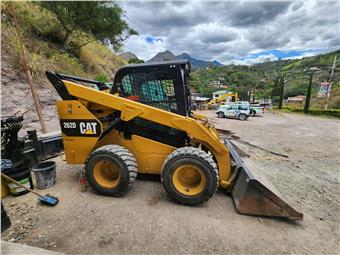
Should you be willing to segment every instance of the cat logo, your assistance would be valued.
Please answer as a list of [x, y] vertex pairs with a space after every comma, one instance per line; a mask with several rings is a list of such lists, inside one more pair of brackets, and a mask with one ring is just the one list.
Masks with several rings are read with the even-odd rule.
[[97, 133], [97, 123], [95, 122], [80, 122], [79, 125], [80, 129], [80, 133], [82, 134], [89, 135], [96, 135]]
[[80, 119], [63, 119], [59, 122], [61, 122], [61, 128], [64, 135], [69, 136], [77, 136], [96, 137], [100, 137], [101, 133], [102, 132], [100, 123], [97, 121], [92, 119], [88, 120]]

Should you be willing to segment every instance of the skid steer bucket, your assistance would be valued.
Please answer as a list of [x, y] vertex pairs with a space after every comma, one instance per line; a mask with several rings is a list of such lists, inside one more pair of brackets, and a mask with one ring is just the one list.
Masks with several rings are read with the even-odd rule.
[[237, 170], [237, 176], [231, 191], [232, 195], [237, 211], [242, 214], [264, 216], [288, 218], [294, 220], [303, 220], [303, 214], [297, 211], [285, 202], [282, 197], [270, 184], [265, 178], [255, 171], [249, 169], [239, 155], [231, 142], [225, 139], [225, 144], [229, 150], [232, 157], [236, 164]]

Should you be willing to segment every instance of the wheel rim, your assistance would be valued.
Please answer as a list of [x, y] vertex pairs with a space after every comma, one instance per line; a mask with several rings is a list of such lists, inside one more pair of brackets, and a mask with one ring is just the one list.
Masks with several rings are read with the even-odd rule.
[[192, 195], [190, 196], [196, 195], [202, 192], [203, 191], [206, 184], [206, 179], [203, 173], [197, 166], [188, 164], [187, 165], [183, 165], [179, 167], [174, 171], [172, 179], [173, 184], [176, 190], [181, 193], [187, 195]]
[[113, 188], [117, 186], [119, 182], [120, 178], [119, 169], [115, 164], [109, 161], [103, 160], [99, 162], [94, 166], [94, 172], [93, 170], [94, 177], [97, 183], [101, 186], [107, 188]]

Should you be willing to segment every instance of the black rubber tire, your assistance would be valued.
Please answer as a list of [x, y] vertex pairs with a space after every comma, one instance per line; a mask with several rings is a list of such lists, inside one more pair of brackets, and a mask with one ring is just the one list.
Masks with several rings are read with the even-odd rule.
[[[133, 155], [125, 147], [118, 145], [105, 145], [94, 150], [89, 156], [85, 163], [85, 168], [87, 180], [91, 187], [99, 194], [107, 196], [121, 197], [127, 192], [131, 185], [135, 181], [138, 172], [137, 168], [137, 164], [135, 159]], [[96, 180], [93, 173], [94, 166], [102, 160], [110, 161], [120, 168], [118, 169], [120, 177], [119, 183], [115, 187], [111, 188], [104, 187], [99, 184]]]
[[225, 116], [226, 115], [222, 112], [218, 112], [217, 114], [218, 118], [224, 118]]
[[[177, 202], [187, 205], [195, 205], [200, 204], [210, 199], [216, 191], [218, 187], [218, 183], [219, 179], [217, 166], [212, 157], [202, 150], [198, 148], [192, 147], [184, 147], [177, 149], [167, 156], [163, 164], [161, 174], [161, 178], [164, 187], [167, 193]], [[172, 180], [173, 174], [176, 168], [184, 164], [192, 164], [198, 166], [205, 176], [206, 180], [206, 184], [202, 192], [196, 195], [189, 196], [177, 191], [173, 184]]]
[[238, 116], [238, 117], [239, 120], [243, 121], [247, 119], [247, 115], [242, 113]]

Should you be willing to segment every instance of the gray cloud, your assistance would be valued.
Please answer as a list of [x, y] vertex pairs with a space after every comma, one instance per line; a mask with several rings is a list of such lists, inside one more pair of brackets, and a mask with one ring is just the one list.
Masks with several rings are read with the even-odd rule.
[[285, 12], [291, 3], [292, 2], [279, 2], [244, 2], [240, 4], [235, 8], [233, 8], [230, 17], [231, 25], [238, 26], [251, 26], [260, 24], [269, 21], [273, 20], [278, 15]]
[[[133, 52], [142, 58], [147, 59], [158, 52], [167, 49], [173, 51], [176, 55], [186, 51], [195, 58], [208, 59], [217, 59], [225, 63], [231, 62], [248, 56], [253, 53], [275, 49], [284, 51], [297, 50], [310, 50], [316, 53], [334, 50], [340, 47], [339, 22], [339, 1], [261, 1], [257, 2], [251, 1], [237, 1], [233, 2], [227, 1], [160, 1], [132, 2], [123, 2], [123, 7], [126, 11], [126, 18], [131, 27], [135, 28], [141, 35], [132, 37], [126, 42], [125, 49]], [[163, 41], [152, 44], [148, 44], [144, 39], [149, 36], [160, 38]]]

